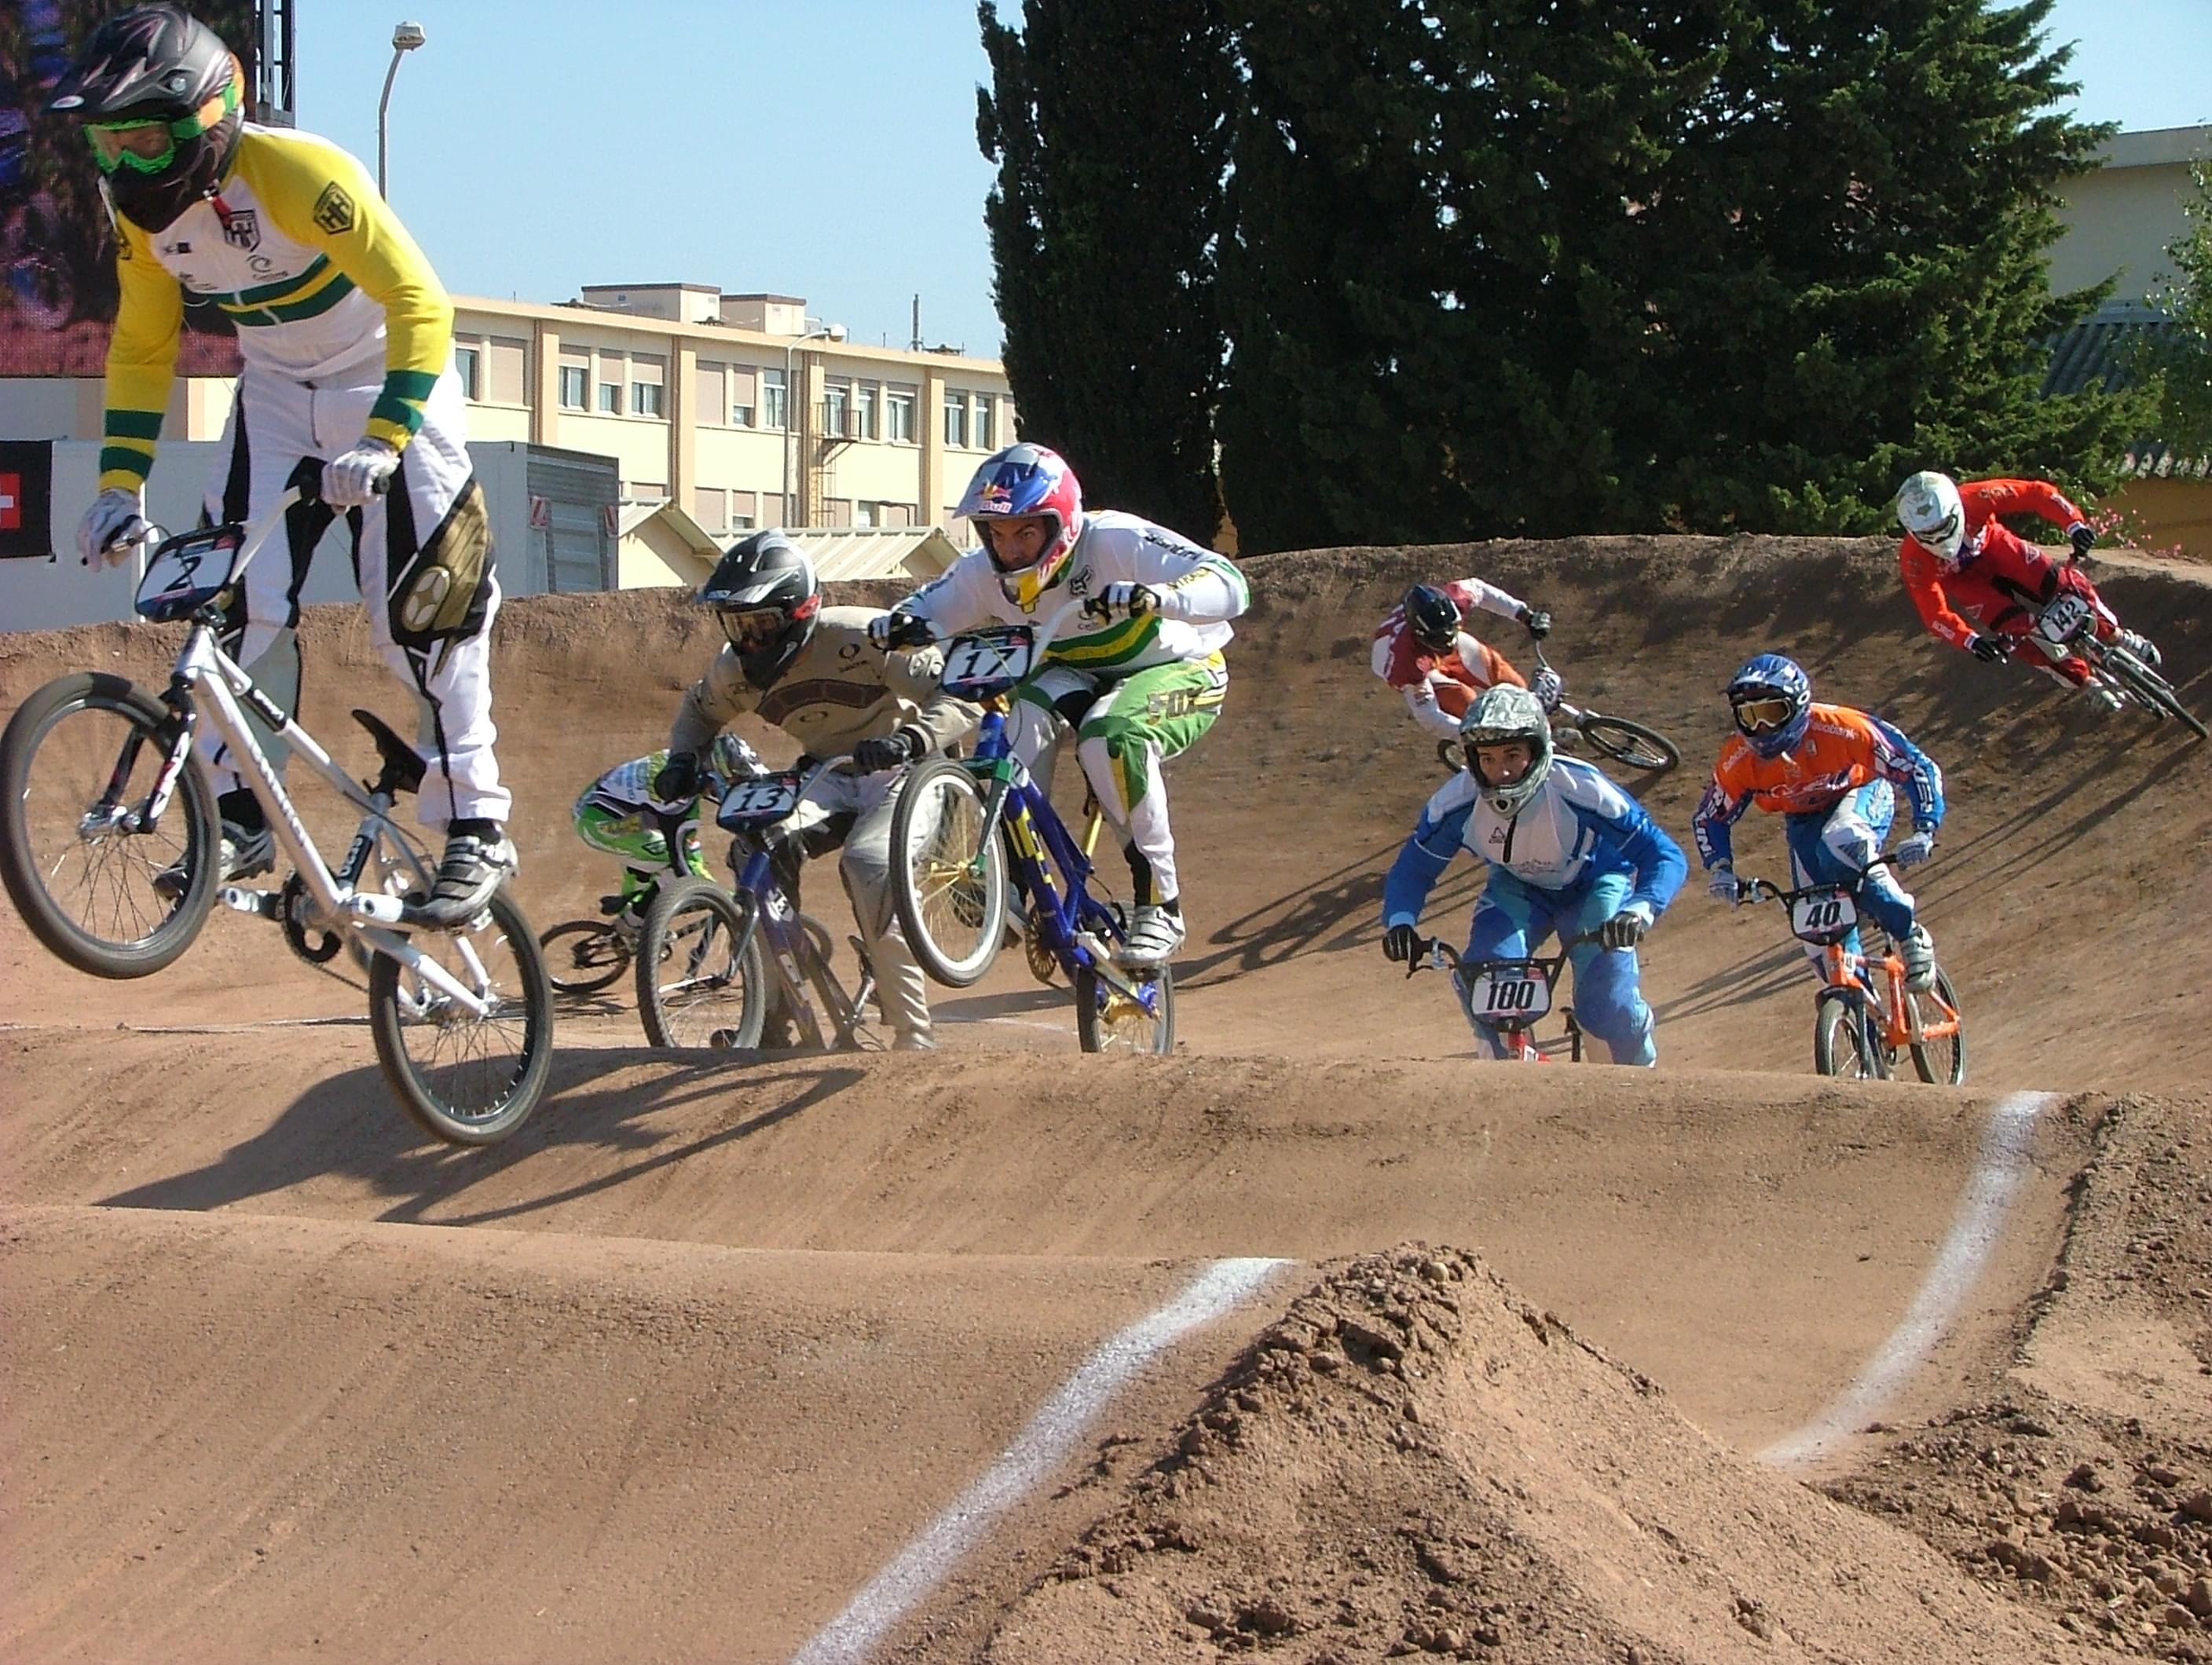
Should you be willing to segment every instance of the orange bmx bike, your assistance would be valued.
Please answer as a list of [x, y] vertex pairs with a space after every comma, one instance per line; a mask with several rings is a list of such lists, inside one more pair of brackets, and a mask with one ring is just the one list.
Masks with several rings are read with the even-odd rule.
[[1963, 1023], [1952, 981], [1939, 965], [1930, 989], [1907, 988], [1904, 963], [1894, 946], [1872, 926], [1879, 951], [1850, 948], [1848, 939], [1863, 924], [1849, 886], [1826, 883], [1787, 890], [1762, 878], [1746, 878], [1740, 885], [1741, 906], [1771, 900], [1786, 907], [1794, 936], [1822, 950], [1815, 1008], [1814, 1064], [1819, 1073], [1848, 1079], [1895, 1079], [1901, 1054], [1908, 1053], [1922, 1081], [1960, 1085], [1966, 1079], [1966, 1056]]

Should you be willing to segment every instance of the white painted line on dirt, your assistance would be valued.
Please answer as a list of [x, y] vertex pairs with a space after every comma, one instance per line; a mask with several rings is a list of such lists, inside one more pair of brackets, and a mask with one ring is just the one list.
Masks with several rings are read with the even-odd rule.
[[1044, 1407], [995, 1462], [866, 1586], [843, 1611], [794, 1656], [793, 1665], [848, 1665], [862, 1660], [975, 1544], [995, 1519], [1042, 1483], [1068, 1455], [1085, 1426], [1132, 1376], [1181, 1335], [1228, 1312], [1286, 1261], [1279, 1259], [1234, 1258], [1213, 1261], [1169, 1303], [1108, 1340]]
[[2007, 1214], [2029, 1171], [2029, 1145], [2036, 1115], [2059, 1097], [2047, 1092], [2015, 1092], [2000, 1100], [1991, 1113], [1976, 1164], [1951, 1231], [1903, 1322], [1841, 1393], [1811, 1422], [1758, 1454], [1767, 1463], [1785, 1467], [1810, 1462], [1863, 1427], [1930, 1353], [1977, 1279], [1999, 1239]]

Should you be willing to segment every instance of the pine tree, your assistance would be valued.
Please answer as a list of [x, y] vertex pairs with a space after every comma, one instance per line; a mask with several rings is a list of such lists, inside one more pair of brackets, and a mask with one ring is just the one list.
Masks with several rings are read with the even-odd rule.
[[1139, 513], [1206, 542], [1220, 518], [1212, 429], [1223, 350], [1216, 307], [1216, 246], [1228, 155], [1229, 62], [1218, 7], [1212, 0], [1158, 0], [1143, 7], [1105, 8], [1072, 0], [1025, 0], [1019, 33], [999, 22], [991, 0], [978, 10], [994, 83], [978, 97], [978, 143], [1000, 172], [987, 205], [1008, 379], [1021, 413], [1023, 435], [1063, 452], [1084, 483], [1087, 501]]

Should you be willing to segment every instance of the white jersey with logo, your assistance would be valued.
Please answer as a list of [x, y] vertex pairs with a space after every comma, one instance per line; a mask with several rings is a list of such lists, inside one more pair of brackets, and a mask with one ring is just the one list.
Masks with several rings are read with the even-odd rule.
[[900, 604], [900, 611], [925, 618], [944, 636], [989, 623], [1022, 623], [1048, 617], [1069, 600], [1097, 597], [1115, 582], [1142, 583], [1157, 592], [1161, 605], [1155, 615], [1104, 623], [1078, 617], [1048, 646], [1047, 662], [1117, 678], [1153, 666], [1206, 658], [1222, 650], [1234, 635], [1230, 623], [1249, 606], [1249, 591], [1242, 574], [1231, 561], [1141, 517], [1115, 510], [1087, 513], [1084, 529], [1058, 581], [1047, 590], [1035, 613], [1026, 613], [1004, 592], [999, 570], [983, 549], [969, 550], [940, 575]]

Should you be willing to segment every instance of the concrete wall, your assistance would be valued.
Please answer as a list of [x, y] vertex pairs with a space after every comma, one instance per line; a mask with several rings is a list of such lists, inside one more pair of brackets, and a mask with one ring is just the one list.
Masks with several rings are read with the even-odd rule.
[[2212, 160], [2212, 125], [2118, 135], [2100, 148], [2106, 164], [2096, 172], [2061, 181], [2058, 216], [2066, 232], [2051, 251], [2051, 286], [2057, 293], [2078, 289], [2118, 275], [2114, 301], [2141, 301], [2172, 265], [2164, 246], [2186, 234], [2190, 223], [2182, 208], [2193, 191], [2188, 167], [2192, 156]]
[[[94, 495], [100, 445], [88, 441], [65, 441], [53, 447], [52, 522], [58, 550], [47, 559], [0, 559], [0, 632], [131, 619], [143, 555], [118, 568], [87, 568], [80, 565], [75, 545], [76, 526]], [[527, 451], [519, 443], [471, 444], [471, 453], [487, 500], [502, 590], [508, 595], [541, 593], [548, 587], [543, 563], [528, 533]], [[146, 494], [149, 518], [167, 530], [182, 530], [198, 523], [202, 492], [223, 453], [218, 441], [164, 443]], [[302, 595], [303, 603], [354, 599], [349, 536], [342, 521], [335, 524], [316, 552]]]

